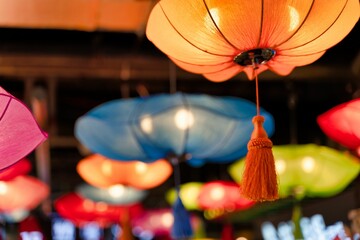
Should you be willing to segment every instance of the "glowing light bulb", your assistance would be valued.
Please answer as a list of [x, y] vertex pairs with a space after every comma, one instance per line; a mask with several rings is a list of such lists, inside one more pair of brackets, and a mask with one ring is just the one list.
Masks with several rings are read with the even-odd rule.
[[153, 131], [153, 127], [152, 118], [150, 116], [146, 116], [142, 118], [140, 122], [140, 126], [142, 130], [146, 133], [150, 133]]
[[290, 6], [288, 6], [289, 10], [290, 20], [289, 27], [289, 31], [292, 31], [297, 28], [300, 22], [300, 17], [298, 12], [294, 7]]
[[8, 192], [8, 188], [6, 183], [2, 181], [0, 181], [0, 195], [4, 195]]
[[110, 161], [107, 161], [103, 162], [101, 166], [101, 171], [105, 174], [103, 175], [111, 176], [112, 174], [112, 165]]
[[313, 158], [308, 156], [302, 159], [301, 165], [303, 170], [307, 173], [309, 173], [313, 171], [315, 167], [315, 162]]
[[141, 162], [137, 162], [135, 166], [135, 170], [136, 172], [142, 174], [140, 173], [145, 173], [147, 171], [148, 167], [146, 163]]
[[105, 212], [107, 209], [108, 208], [106, 203], [102, 202], [97, 202], [96, 205], [96, 210], [101, 212]]
[[108, 188], [108, 191], [110, 195], [114, 198], [118, 198], [124, 195], [125, 191], [125, 187], [123, 185], [119, 184], [115, 185], [114, 185]]
[[193, 126], [194, 122], [194, 117], [191, 111], [185, 109], [181, 109], [177, 111], [174, 118], [175, 122], [175, 124], [179, 129], [184, 130], [185, 130]]
[[213, 22], [218, 26], [220, 26], [220, 22], [219, 9], [217, 8], [211, 8], [209, 11]]
[[83, 208], [84, 206], [85, 211], [89, 211], [89, 212], [93, 210], [95, 206], [94, 202], [93, 202], [89, 200], [85, 200], [83, 203]]
[[275, 165], [277, 174], [281, 175], [282, 174], [285, 172], [286, 168], [286, 164], [284, 160], [282, 159], [278, 159], [275, 161]]
[[223, 188], [221, 187], [217, 187], [213, 188], [210, 192], [210, 197], [214, 200], [218, 200], [216, 201], [223, 199], [224, 195], [225, 197], [225, 192]]
[[163, 226], [167, 227], [171, 227], [173, 225], [174, 219], [173, 215], [170, 213], [164, 213], [161, 217], [161, 222], [163, 225]]

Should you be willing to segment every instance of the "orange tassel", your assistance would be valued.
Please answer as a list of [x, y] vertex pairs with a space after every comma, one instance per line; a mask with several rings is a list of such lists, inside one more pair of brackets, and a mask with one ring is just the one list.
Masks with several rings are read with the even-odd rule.
[[275, 163], [272, 151], [272, 143], [262, 125], [264, 121], [264, 117], [259, 115], [253, 118], [254, 130], [252, 133], [251, 138], [248, 144], [248, 152], [246, 158], [244, 171], [241, 186], [242, 195], [245, 197], [255, 201], [272, 201], [279, 198], [278, 193], [277, 175], [276, 174]]

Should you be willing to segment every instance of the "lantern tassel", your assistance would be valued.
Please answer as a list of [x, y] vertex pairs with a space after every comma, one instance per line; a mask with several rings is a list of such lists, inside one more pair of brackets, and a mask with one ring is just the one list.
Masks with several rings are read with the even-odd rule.
[[272, 151], [272, 143], [263, 127], [263, 124], [265, 120], [260, 114], [258, 90], [258, 79], [256, 74], [255, 82], [256, 80], [257, 116], [253, 117], [252, 121], [254, 125], [254, 129], [252, 133], [251, 138], [247, 145], [248, 151], [245, 162], [245, 167], [241, 184], [242, 195], [247, 198], [256, 201], [272, 201], [279, 198], [278, 193], [277, 175], [276, 174], [275, 163]]
[[178, 195], [176, 200], [173, 206], [173, 211], [174, 221], [171, 234], [173, 239], [181, 240], [185, 239], [189, 239], [193, 236], [193, 231], [191, 225], [189, 213], [186, 210], [183, 204], [179, 195]]

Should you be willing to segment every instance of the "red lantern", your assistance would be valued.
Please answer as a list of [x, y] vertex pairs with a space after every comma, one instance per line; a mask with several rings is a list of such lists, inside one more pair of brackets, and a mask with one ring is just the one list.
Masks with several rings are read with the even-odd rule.
[[91, 185], [98, 187], [109, 187], [116, 184], [128, 185], [140, 189], [148, 189], [153, 188], [163, 183], [172, 173], [172, 168], [169, 162], [165, 160], [158, 160], [152, 163], [147, 163], [136, 161], [125, 162], [112, 160], [98, 154], [94, 154], [81, 160], [77, 166], [77, 171], [82, 178]]
[[11, 211], [19, 209], [31, 210], [41, 203], [49, 194], [49, 189], [47, 185], [35, 178], [30, 176], [18, 176], [8, 181], [0, 181], [0, 211]]
[[341, 104], [337, 106], [318, 116], [317, 121], [320, 127], [325, 134], [330, 138], [344, 146], [352, 150], [356, 150], [358, 155], [360, 155], [360, 99], [354, 99], [354, 100]]
[[75, 225], [80, 226], [87, 223], [92, 221], [96, 221], [99, 225], [103, 227], [108, 226], [113, 223], [118, 223], [122, 216], [129, 214], [129, 218], [135, 217], [140, 215], [143, 209], [140, 204], [126, 205], [127, 206], [110, 205], [103, 202], [95, 202], [88, 199], [84, 199], [79, 195], [75, 193], [68, 193], [55, 200], [54, 205], [56, 210], [60, 216], [73, 222]]
[[239, 190], [239, 186], [237, 183], [229, 181], [213, 181], [204, 184], [200, 191], [198, 199], [200, 207], [205, 210], [219, 210], [228, 211], [243, 210], [249, 208], [255, 204], [255, 202], [247, 199], [242, 196]]
[[31, 166], [32, 168], [30, 161], [27, 159], [25, 158], [23, 159], [11, 166], [7, 168], [0, 171], [0, 180], [3, 181], [7, 181], [12, 179], [18, 176], [27, 174], [31, 169]]

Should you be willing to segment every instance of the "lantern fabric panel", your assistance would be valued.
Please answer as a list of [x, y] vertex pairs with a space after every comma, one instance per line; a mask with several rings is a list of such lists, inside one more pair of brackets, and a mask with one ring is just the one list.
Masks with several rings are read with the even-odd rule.
[[[268, 69], [280, 75], [288, 75], [294, 67], [310, 64], [322, 56], [325, 51], [339, 42], [352, 30], [359, 18], [359, 2], [355, 0], [333, 0], [329, 1], [321, 0], [281, 0], [276, 2], [269, 0], [244, 1], [224, 0], [192, 1], [188, 3], [184, 3], [178, 0], [161, 0], [153, 9], [149, 17], [146, 31], [146, 35], [151, 42], [174, 61], [178, 66], [190, 72], [202, 74], [211, 81], [225, 81], [244, 71], [250, 80], [255, 77], [252, 73], [254, 66], [250, 63], [240, 66], [236, 63], [235, 58], [242, 53], [256, 49], [274, 49], [274, 56], [263, 63], [264, 68], [257, 70], [257, 75]], [[284, 67], [268, 67], [277, 63], [276, 56], [281, 56], [290, 60], [283, 65], [289, 65]]]
[[1, 126], [0, 139], [0, 143], [1, 147], [0, 152], [0, 170], [10, 166], [26, 156], [40, 144], [47, 139], [47, 134], [40, 129], [30, 110], [19, 100], [0, 87], [0, 122]]
[[116, 184], [121, 184], [140, 189], [150, 189], [158, 186], [168, 179], [172, 172], [172, 167], [168, 161], [161, 159], [150, 163], [146, 163], [139, 161], [132, 161], [128, 162], [112, 160], [98, 154], [93, 154], [81, 160], [77, 166], [77, 171], [84, 180], [95, 187], [109, 187]]
[[[238, 156], [243, 156], [247, 153], [246, 145], [250, 137], [253, 128], [252, 119], [256, 112], [256, 106], [251, 102], [243, 99], [232, 97], [214, 97], [203, 95], [176, 93], [178, 94], [162, 94], [136, 99], [115, 100], [101, 105], [78, 119], [75, 126], [75, 135], [83, 144], [93, 151], [109, 158], [125, 161], [136, 159], [146, 162], [152, 162], [156, 159], [165, 158], [170, 154], [180, 155], [188, 154], [192, 158], [186, 161], [190, 164], [200, 165], [206, 162], [231, 162]], [[260, 109], [266, 120], [264, 126], [269, 135], [273, 134], [274, 128], [273, 117], [264, 110]], [[133, 110], [128, 111], [130, 105]]]
[[317, 121], [322, 131], [330, 138], [344, 146], [352, 150], [357, 150], [360, 146], [360, 129], [359, 125], [360, 117], [360, 99], [355, 99], [336, 106], [322, 114], [318, 116]]

